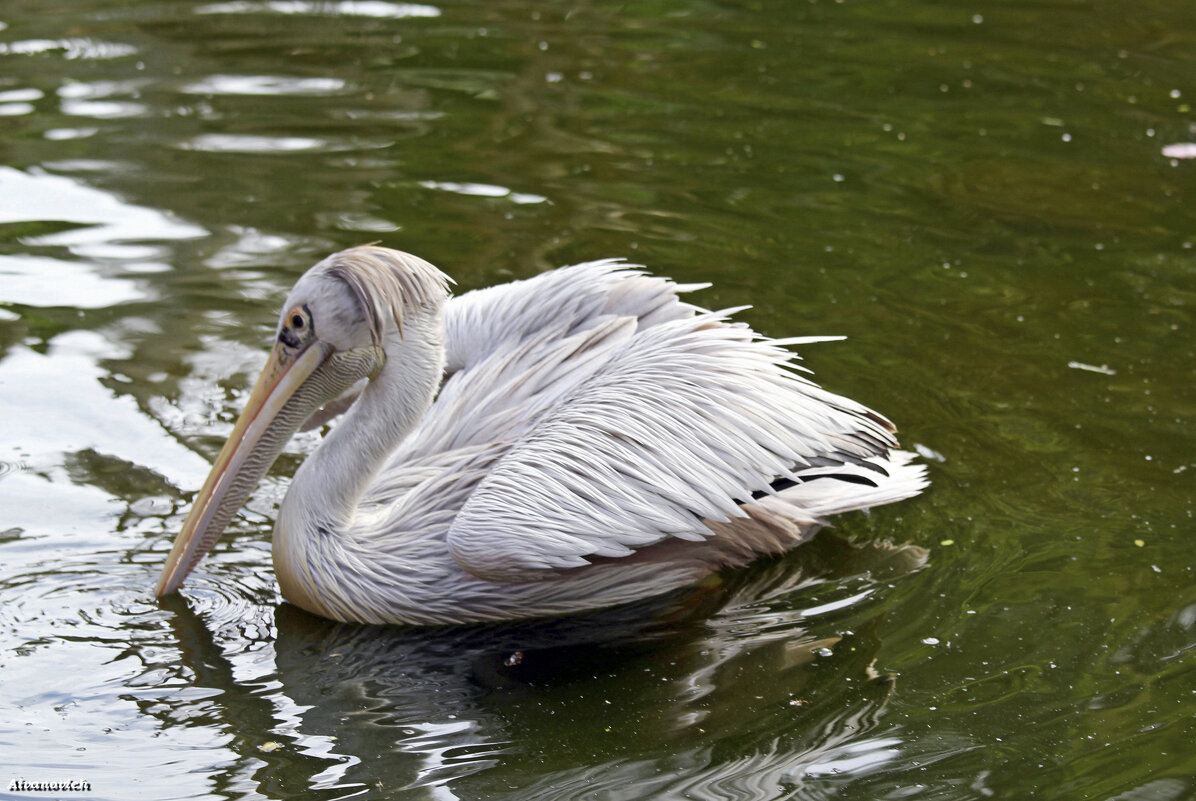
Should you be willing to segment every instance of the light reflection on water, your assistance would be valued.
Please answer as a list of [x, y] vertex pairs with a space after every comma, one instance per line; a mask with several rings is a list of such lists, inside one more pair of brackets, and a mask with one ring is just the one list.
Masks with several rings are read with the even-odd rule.
[[284, 15], [299, 14], [330, 17], [345, 16], [357, 16], [383, 18], [435, 17], [440, 15], [439, 9], [431, 5], [387, 2], [383, 0], [349, 0], [308, 2], [303, 0], [267, 0], [261, 3], [249, 0], [205, 5], [194, 8], [194, 14], [280, 14]]
[[0, 273], [5, 283], [5, 295], [10, 302], [28, 306], [72, 306], [78, 308], [104, 308], [121, 303], [145, 298], [146, 291], [138, 287], [134, 281], [102, 277], [94, 273], [92, 269], [84, 265], [35, 256], [14, 255], [0, 257]]
[[[119, 266], [125, 270], [170, 269], [166, 264], [154, 261], [167, 253], [163, 247], [144, 243], [204, 237], [208, 232], [201, 227], [174, 219], [167, 213], [122, 202], [119, 198], [66, 177], [38, 172], [28, 173], [0, 166], [0, 192], [11, 199], [0, 207], [0, 223], [32, 222], [65, 230], [22, 238], [25, 244], [33, 248], [65, 247], [75, 256], [89, 259], [119, 261]], [[59, 305], [88, 305], [88, 289], [95, 291], [99, 285], [82, 288], [70, 281], [50, 275], [41, 288], [59, 294]], [[106, 172], [123, 169], [120, 164], [98, 165]], [[71, 294], [72, 289], [81, 289], [82, 300]], [[27, 302], [18, 296], [5, 299], [17, 303]], [[99, 305], [111, 305], [115, 300]]]
[[[1180, 799], [1192, 795], [1193, 542], [1192, 239], [1192, 163], [1163, 156], [1167, 144], [1190, 141], [1190, 53], [1175, 45], [1196, 25], [1190, 8], [1154, 6], [1129, 28], [1095, 8], [1082, 19], [1036, 4], [948, 13], [936, 4], [636, 8], [274, 1], [142, 5], [85, 0], [53, 16], [16, 4], [0, 13], [0, 488], [0, 744], [24, 779], [90, 779], [95, 798], [164, 797], [693, 798], [943, 798], [1020, 797]], [[148, 589], [262, 358], [278, 302], [298, 273], [331, 250], [375, 238], [428, 256], [469, 288], [570, 261], [623, 254], [682, 280], [716, 283], [700, 300], [715, 307], [754, 303], [752, 322], [771, 334], [849, 334], [803, 353], [822, 382], [888, 412], [933, 461], [934, 488], [915, 502], [842, 521], [806, 549], [689, 598], [690, 612], [650, 606], [557, 623], [425, 632], [330, 625], [278, 602], [267, 534], [289, 473], [318, 438], [299, 437], [189, 585], [184, 598], [157, 605]]]

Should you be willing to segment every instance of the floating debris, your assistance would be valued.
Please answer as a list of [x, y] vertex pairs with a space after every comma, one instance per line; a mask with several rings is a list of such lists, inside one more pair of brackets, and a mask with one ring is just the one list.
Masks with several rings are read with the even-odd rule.
[[943, 454], [920, 443], [914, 443], [912, 447], [923, 458], [945, 463], [946, 458]]
[[1098, 366], [1076, 361], [1070, 361], [1067, 366], [1073, 369], [1077, 369], [1101, 374], [1111, 376], [1116, 375], [1116, 371], [1104, 364]]
[[1196, 143], [1176, 143], [1167, 145], [1162, 148], [1162, 153], [1165, 157], [1177, 159], [1196, 159]]

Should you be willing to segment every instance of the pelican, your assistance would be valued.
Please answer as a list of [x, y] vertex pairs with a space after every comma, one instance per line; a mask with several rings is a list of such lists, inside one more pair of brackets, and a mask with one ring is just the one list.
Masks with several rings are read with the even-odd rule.
[[688, 304], [679, 295], [707, 285], [682, 285], [614, 259], [585, 263], [450, 298], [448, 276], [417, 256], [373, 245], [341, 250], [302, 275], [283, 304], [272, 353], [181, 529], [156, 587], [158, 597], [175, 592], [223, 531], [297, 429], [353, 401], [294, 475], [277, 515], [272, 541], [274, 569], [283, 597], [311, 613], [346, 622], [436, 625], [553, 616], [627, 603], [698, 583], [713, 572], [786, 551], [811, 537], [830, 515], [906, 499], [926, 487], [925, 469], [897, 447], [892, 422], [859, 403], [826, 391], [804, 376], [788, 346], [827, 338], [771, 339], [730, 318], [738, 309], [713, 312]]

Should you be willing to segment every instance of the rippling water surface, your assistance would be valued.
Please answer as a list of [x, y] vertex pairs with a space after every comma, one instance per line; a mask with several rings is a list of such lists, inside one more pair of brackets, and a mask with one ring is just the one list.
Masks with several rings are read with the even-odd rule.
[[[0, 9], [0, 798], [31, 797], [13, 781], [87, 781], [86, 798], [771, 799], [1187, 799], [1196, 795], [1196, 541], [1194, 537], [1196, 226], [1196, 12], [1189, 2], [909, 2], [401, 3], [382, 0], [8, 1]], [[715, 282], [699, 301], [714, 307], [755, 304], [745, 317], [768, 334], [848, 334], [803, 354], [821, 382], [890, 414], [929, 464], [934, 486], [918, 500], [844, 518], [802, 550], [671, 599], [553, 623], [430, 631], [332, 625], [281, 603], [270, 568], [269, 528], [290, 474], [318, 437], [299, 437], [180, 597], [158, 604], [150, 590], [170, 544], [264, 357], [279, 302], [300, 272], [333, 249], [374, 240], [428, 257], [469, 289], [590, 257], [623, 256], [683, 281]]]

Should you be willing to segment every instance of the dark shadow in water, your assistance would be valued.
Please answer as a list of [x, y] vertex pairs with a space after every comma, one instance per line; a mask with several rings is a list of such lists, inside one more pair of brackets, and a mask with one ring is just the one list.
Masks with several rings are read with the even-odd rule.
[[[723, 786], [741, 781], [800, 784], [809, 764], [862, 739], [871, 731], [894, 682], [871, 666], [880, 646], [878, 613], [857, 631], [817, 637], [806, 631], [807, 617], [792, 599], [806, 588], [847, 576], [881, 573], [886, 579], [921, 567], [927, 554], [920, 548], [865, 545], [857, 548], [826, 533], [800, 553], [711, 580], [701, 587], [625, 606], [567, 618], [510, 624], [423, 629], [331, 623], [284, 603], [275, 610], [274, 675], [239, 682], [230, 655], [184, 601], [168, 601], [184, 664], [194, 672], [194, 684], [222, 691], [203, 705], [227, 733], [238, 764], [213, 779], [217, 794], [236, 795], [228, 776], [248, 778], [271, 798], [302, 792], [328, 798], [446, 785], [456, 797], [575, 797], [604, 784], [657, 789], [663, 778]], [[197, 724], [193, 711], [173, 706], [174, 724]]]

